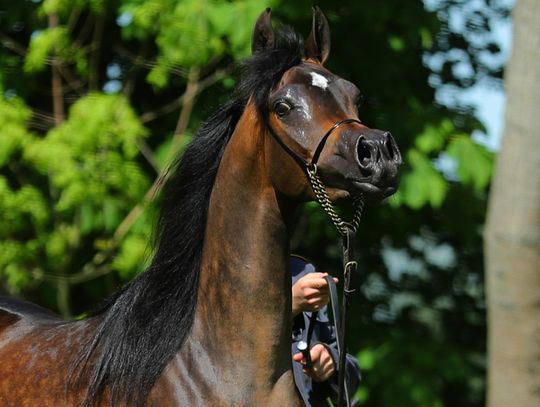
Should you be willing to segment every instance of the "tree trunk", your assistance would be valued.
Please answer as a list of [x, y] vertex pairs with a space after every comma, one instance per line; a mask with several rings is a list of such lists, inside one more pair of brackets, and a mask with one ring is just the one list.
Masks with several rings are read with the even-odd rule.
[[488, 310], [488, 347], [489, 361], [487, 406], [492, 407], [519, 407], [540, 406], [540, 23], [540, 0], [518, 0], [514, 13], [514, 34], [512, 55], [506, 74], [507, 99], [505, 133], [501, 151], [498, 158], [489, 204], [485, 241]]

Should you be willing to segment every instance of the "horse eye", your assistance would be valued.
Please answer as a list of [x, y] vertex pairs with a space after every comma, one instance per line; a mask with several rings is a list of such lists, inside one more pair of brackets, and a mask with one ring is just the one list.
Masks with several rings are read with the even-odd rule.
[[283, 117], [289, 113], [289, 112], [292, 108], [288, 103], [283, 101], [278, 101], [274, 106], [274, 110], [276, 114], [280, 117]]

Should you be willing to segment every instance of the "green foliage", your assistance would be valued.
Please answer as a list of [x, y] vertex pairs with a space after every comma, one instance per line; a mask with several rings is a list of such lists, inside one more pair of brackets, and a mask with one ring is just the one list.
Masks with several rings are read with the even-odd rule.
[[4, 99], [2, 94], [0, 97], [0, 134], [9, 135], [9, 137], [0, 137], [0, 167], [6, 164], [14, 153], [19, 150], [28, 142], [31, 137], [26, 127], [26, 123], [31, 114], [30, 110], [25, 106], [24, 102], [20, 98], [14, 97], [9, 100]]
[[146, 263], [148, 247], [148, 236], [143, 234], [138, 235], [133, 235], [128, 237], [122, 242], [119, 255], [116, 256], [112, 263], [112, 267], [117, 271], [122, 279], [127, 281], [143, 270]]
[[[311, 25], [310, 1], [216, 0], [48, 0], [7, 2], [0, 7], [0, 225], [0, 288], [68, 314], [80, 314], [145, 268], [152, 251], [150, 239], [155, 220], [149, 190], [174, 156], [181, 153], [202, 121], [229, 96], [238, 76], [229, 74], [232, 66], [249, 54], [252, 25], [260, 11], [274, 5], [274, 17], [307, 33]], [[470, 87], [480, 77], [500, 78], [500, 67], [486, 66], [479, 57], [488, 45], [469, 38], [466, 32], [456, 33], [449, 23], [448, 11], [467, 2], [440, 0], [427, 12], [422, 1], [378, 0], [335, 2], [324, 0], [319, 4], [329, 18], [332, 32], [332, 53], [328, 63], [331, 70], [357, 84], [366, 97], [359, 115], [368, 126], [392, 130], [405, 160], [399, 192], [385, 206], [367, 208], [359, 234], [362, 295], [354, 306], [350, 347], [358, 356], [364, 371], [364, 383], [356, 396], [368, 406], [483, 406], [485, 335], [481, 235], [493, 156], [469, 135], [483, 128], [469, 109], [451, 110], [435, 103], [435, 90], [430, 84]], [[309, 203], [301, 215], [292, 242], [293, 250], [314, 260], [320, 270], [338, 272], [340, 249], [336, 232], [317, 204]], [[200, 87], [187, 128], [178, 125], [183, 106], [179, 98], [185, 91], [189, 75], [197, 72]], [[471, 74], [459, 78], [451, 67], [461, 62], [451, 56], [452, 49], [458, 49], [471, 64]], [[503, 9], [485, 1], [476, 2], [485, 7], [466, 17], [475, 21], [480, 14], [488, 19]], [[72, 292], [66, 302], [60, 297], [59, 278], [67, 279]], [[53, 60], [60, 68], [55, 79], [62, 87], [53, 89]], [[441, 167], [441, 157], [456, 165], [450, 171]], [[489, 35], [489, 30], [475, 25], [476, 34]], [[50, 99], [61, 96], [61, 112]], [[437, 56], [441, 64], [429, 64], [429, 55]], [[57, 27], [50, 27], [51, 17], [59, 18]]]
[[148, 81], [158, 88], [163, 88], [168, 84], [171, 67], [178, 66], [186, 68], [203, 67], [211, 61], [219, 60], [226, 53], [230, 53], [236, 58], [246, 57], [249, 53], [251, 28], [249, 24], [238, 24], [239, 19], [245, 21], [253, 21], [264, 7], [271, 5], [268, 1], [258, 0], [241, 0], [230, 2], [211, 0], [184, 0], [177, 2], [169, 0], [154, 0], [150, 1], [130, 0], [125, 2], [121, 9], [126, 15], [132, 16], [133, 21], [122, 30], [126, 38], [134, 38], [144, 39], [155, 35], [155, 40], [160, 52], [155, 66], [148, 75]]
[[53, 54], [58, 56], [62, 61], [70, 63], [71, 62], [75, 63], [79, 72], [84, 73], [87, 67], [83, 51], [71, 43], [66, 27], [55, 27], [46, 29], [42, 31], [34, 33], [30, 43], [24, 66], [25, 71], [30, 73], [42, 71], [47, 65], [49, 60]]
[[488, 185], [491, 179], [493, 168], [493, 153], [489, 152], [486, 148], [476, 143], [467, 135], [462, 134], [455, 137], [450, 143], [448, 147], [448, 154], [457, 161], [457, 173], [461, 181], [465, 184], [473, 186], [478, 191], [483, 191]]
[[427, 154], [440, 151], [442, 150], [445, 143], [451, 135], [455, 132], [455, 128], [451, 121], [447, 119], [443, 119], [441, 123], [437, 126], [435, 126], [429, 123], [425, 126], [424, 131], [417, 136], [415, 140], [415, 146], [423, 153]]
[[82, 98], [72, 106], [68, 120], [48, 133], [46, 137], [31, 144], [25, 151], [24, 158], [41, 173], [48, 176], [52, 186], [59, 190], [59, 198], [55, 205], [57, 211], [72, 211], [84, 202], [92, 202], [106, 213], [113, 207], [104, 197], [119, 195], [125, 195], [124, 199], [117, 204], [122, 207], [127, 208], [139, 199], [149, 185], [147, 179], [134, 160], [138, 153], [137, 139], [146, 133], [128, 103], [121, 95], [111, 95], [91, 94]]
[[99, 13], [103, 10], [104, 4], [104, 0], [44, 0], [40, 11], [44, 14], [47, 15], [55, 13], [63, 16], [67, 16], [75, 9], [88, 9], [95, 13]]
[[447, 193], [448, 187], [446, 182], [440, 172], [438, 172], [434, 166], [433, 162], [417, 150], [412, 149], [407, 152], [407, 162], [411, 165], [411, 170], [404, 173], [402, 176], [400, 189], [391, 202], [394, 206], [402, 203], [414, 209], [418, 209], [427, 204], [435, 208], [440, 207], [444, 200]]

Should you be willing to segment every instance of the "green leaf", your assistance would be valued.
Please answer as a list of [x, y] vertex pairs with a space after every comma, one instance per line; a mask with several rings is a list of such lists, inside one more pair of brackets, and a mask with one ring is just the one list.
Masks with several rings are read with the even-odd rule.
[[143, 196], [149, 184], [148, 180], [136, 160], [138, 155], [137, 138], [146, 136], [147, 132], [140, 122], [125, 98], [120, 95], [91, 94], [82, 98], [72, 106], [68, 119], [60, 126], [50, 131], [45, 138], [37, 141], [26, 147], [24, 157], [42, 173], [50, 178], [52, 185], [61, 191], [56, 207], [60, 211], [64, 211], [74, 209], [83, 202], [92, 202], [96, 205], [102, 205], [103, 197], [107, 195], [117, 195], [127, 198], [122, 200], [122, 207], [128, 207]]
[[113, 199], [105, 199], [103, 203], [103, 216], [105, 229], [109, 231], [114, 231], [116, 227], [117, 227], [121, 220], [121, 212], [117, 200]]
[[442, 175], [436, 170], [431, 160], [426, 156], [417, 150], [411, 149], [407, 155], [411, 169], [403, 174], [401, 178], [400, 187], [393, 201], [394, 205], [404, 204], [414, 209], [418, 209], [427, 204], [435, 208], [440, 207], [446, 196], [448, 186]]
[[37, 72], [43, 70], [46, 66], [48, 58], [55, 53], [60, 53], [66, 50], [69, 46], [69, 40], [65, 26], [46, 29], [33, 35], [28, 50], [25, 61], [24, 68], [26, 72]]
[[94, 214], [92, 206], [90, 202], [84, 202], [80, 207], [80, 228], [83, 235], [87, 234], [93, 230], [94, 222]]
[[21, 98], [16, 97], [6, 100], [0, 96], [0, 167], [6, 164], [14, 153], [30, 141], [32, 137], [26, 128], [26, 123], [32, 114]]
[[70, 12], [72, 12], [74, 8], [87, 9], [92, 11], [97, 14], [103, 12], [104, 0], [44, 0], [41, 9], [42, 13], [47, 15], [50, 14], [59, 14], [63, 16], [68, 16]]
[[443, 148], [445, 142], [455, 131], [455, 127], [451, 121], [447, 119], [443, 119], [438, 125], [428, 124], [425, 126], [423, 132], [416, 137], [415, 144], [419, 151], [426, 154], [439, 151]]
[[146, 256], [148, 245], [148, 239], [145, 235], [130, 235], [122, 242], [119, 254], [113, 259], [112, 267], [117, 270], [122, 278], [127, 279], [133, 278], [135, 275], [143, 270], [146, 263], [147, 256]]
[[478, 191], [483, 191], [488, 185], [492, 176], [494, 155], [484, 147], [476, 143], [467, 135], [462, 134], [454, 138], [450, 143], [447, 150], [448, 155], [457, 161], [457, 173], [461, 182], [465, 184], [473, 186]]
[[391, 49], [397, 52], [400, 52], [404, 50], [405, 46], [405, 41], [400, 37], [393, 35], [388, 37], [388, 42]]

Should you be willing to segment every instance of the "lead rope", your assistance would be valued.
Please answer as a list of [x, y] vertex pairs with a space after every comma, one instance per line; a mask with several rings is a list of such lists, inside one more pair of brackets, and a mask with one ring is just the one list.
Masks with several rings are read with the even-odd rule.
[[[354, 238], [360, 224], [364, 203], [361, 197], [356, 197], [353, 201], [354, 212], [352, 220], [348, 222], [343, 221], [334, 208], [324, 185], [317, 174], [317, 169], [316, 165], [307, 166], [307, 172], [309, 180], [317, 200], [332, 221], [342, 237], [343, 253], [344, 281], [342, 309], [341, 317], [339, 313], [337, 291], [332, 278], [328, 276], [327, 281], [329, 285], [332, 310], [338, 347], [339, 360], [338, 365], [338, 394], [337, 407], [342, 407], [344, 400], [347, 407], [351, 405], [348, 389], [345, 384], [346, 378], [346, 347], [347, 313], [350, 303], [350, 299], [356, 289], [350, 287], [356, 287], [355, 281], [357, 268], [357, 263], [354, 259]], [[311, 365], [309, 353], [312, 329], [308, 333], [305, 353], [308, 357], [307, 362]], [[314, 324], [317, 313], [312, 314], [310, 329]]]

